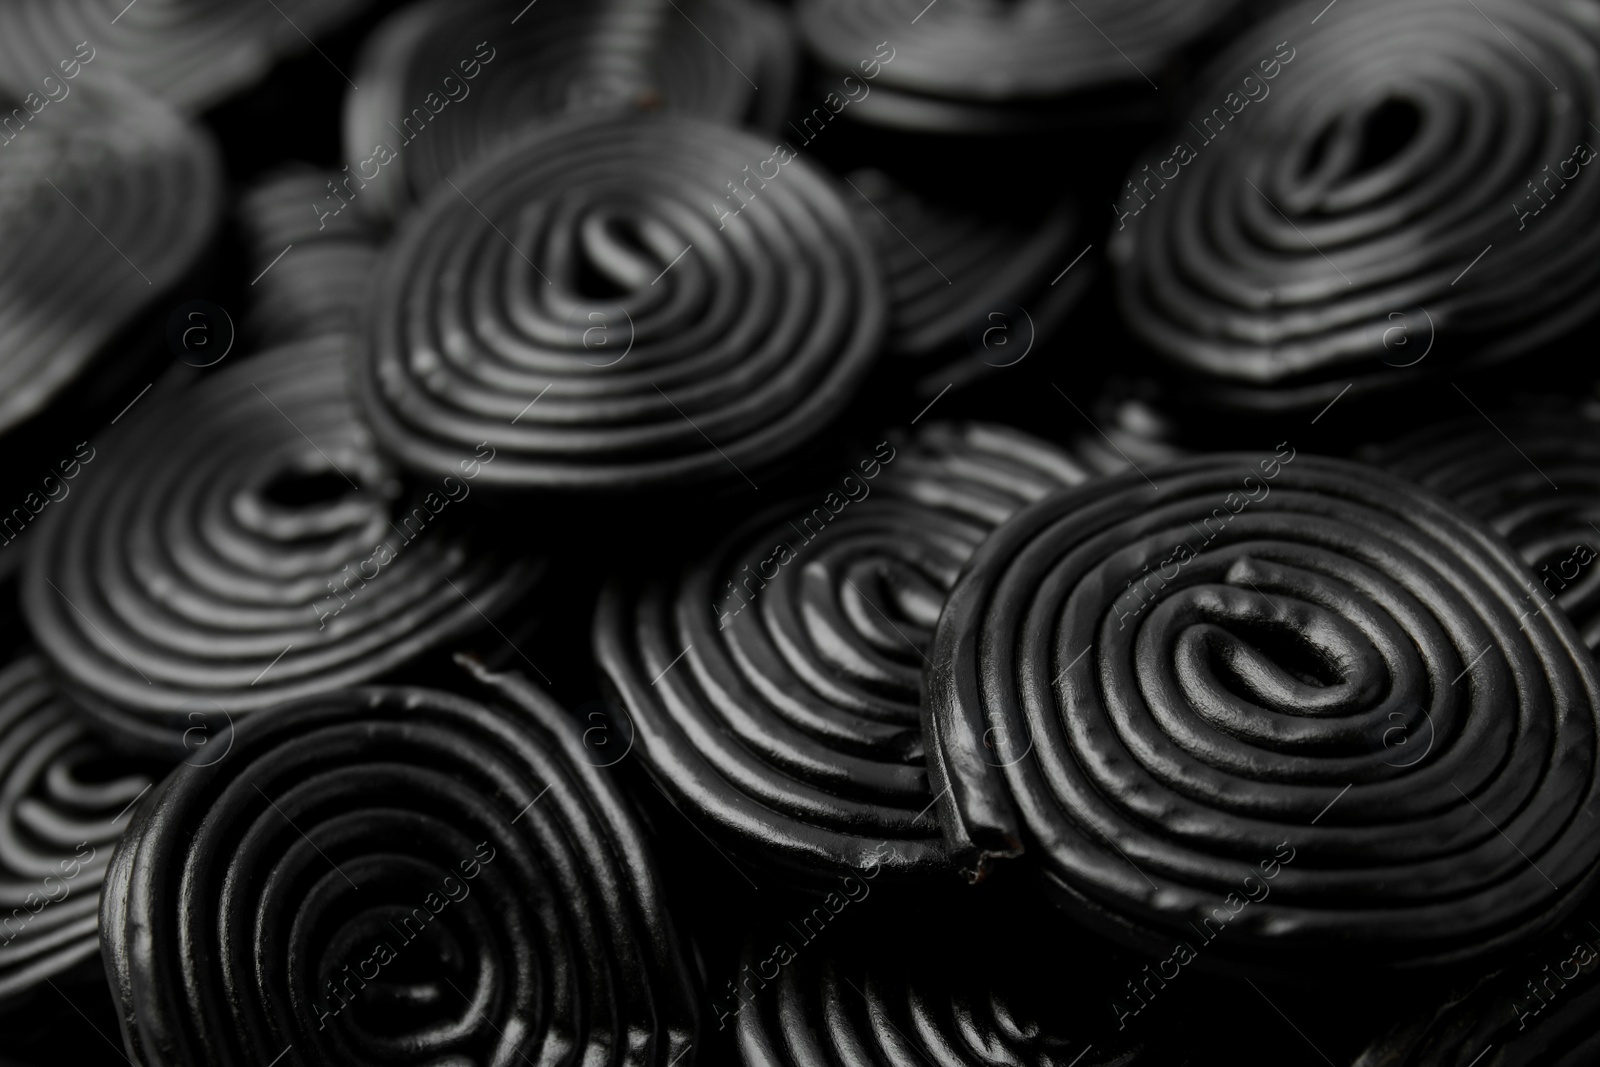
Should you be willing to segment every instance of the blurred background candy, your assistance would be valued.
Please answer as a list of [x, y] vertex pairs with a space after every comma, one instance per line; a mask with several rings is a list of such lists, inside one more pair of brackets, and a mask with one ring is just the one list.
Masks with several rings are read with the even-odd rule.
[[[440, 187], [402, 227], [376, 275], [363, 343], [353, 367], [357, 399], [380, 447], [417, 474], [436, 478], [453, 473], [460, 455], [476, 446], [495, 450], [481, 484], [499, 491], [601, 494], [712, 486], [748, 486], [827, 430], [864, 380], [883, 340], [887, 319], [881, 271], [852, 225], [835, 180], [804, 160], [794, 160], [771, 186], [741, 175], [768, 149], [754, 136], [700, 120], [670, 116], [574, 117], [544, 125]], [[745, 183], [738, 196], [721, 190], [723, 176]]]
[[102, 444], [106, 454], [73, 496], [45, 516], [31, 565], [22, 576], [24, 605], [32, 632], [63, 685], [121, 749], [144, 751], [174, 763], [208, 740], [223, 744], [237, 718], [291, 698], [368, 681], [402, 669], [501, 614], [529, 589], [544, 567], [536, 555], [513, 551], [461, 513], [493, 451], [463, 452], [459, 469], [430, 484], [405, 484], [373, 448], [348, 399], [344, 362], [348, 341], [335, 335], [270, 350], [224, 366], [214, 375], [132, 413]]
[[364, 45], [354, 76], [369, 88], [346, 98], [344, 170], [359, 183], [334, 192], [340, 198], [360, 191], [359, 210], [391, 220], [450, 176], [531, 126], [576, 112], [596, 115], [662, 112], [769, 130], [781, 122], [795, 78], [796, 49], [786, 13], [764, 0], [559, 0], [526, 5], [507, 23], [512, 6], [492, 0], [435, 0], [409, 5], [383, 22]]
[[1447, 373], [1518, 358], [1564, 337], [1595, 314], [1600, 266], [1600, 183], [1582, 180], [1594, 152], [1588, 118], [1600, 111], [1600, 6], [1588, 2], [1502, 0], [1462, 6], [1450, 0], [1348, 0], [1315, 21], [1316, 3], [1292, 5], [1234, 41], [1193, 88], [1182, 114], [1141, 154], [1116, 199], [1111, 250], [1123, 312], [1132, 331], [1225, 408], [1314, 413], [1350, 387], [1359, 393], [1439, 381]]

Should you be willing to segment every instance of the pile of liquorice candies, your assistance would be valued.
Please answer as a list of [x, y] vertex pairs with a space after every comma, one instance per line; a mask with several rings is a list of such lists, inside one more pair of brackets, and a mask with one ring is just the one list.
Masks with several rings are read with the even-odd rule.
[[1600, 398], [1590, 357], [1600, 283], [1600, 0], [295, 0], [11, 0], [0, 29], [0, 1064], [432, 1064], [1080, 1067], [1238, 1063], [1480, 1067], [1600, 1062]]

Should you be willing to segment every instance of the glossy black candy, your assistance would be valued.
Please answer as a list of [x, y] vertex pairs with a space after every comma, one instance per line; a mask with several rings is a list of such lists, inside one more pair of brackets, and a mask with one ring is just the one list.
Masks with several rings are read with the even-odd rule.
[[364, 91], [347, 97], [344, 126], [345, 154], [351, 179], [338, 194], [372, 217], [394, 219], [454, 174], [534, 124], [580, 111], [595, 116], [656, 111], [760, 128], [779, 126], [793, 83], [797, 56], [788, 17], [764, 0], [543, 0], [511, 12], [497, 0], [437, 0], [407, 6], [387, 19], [367, 41], [353, 75]]
[[1594, 882], [1600, 842], [1590, 827], [1600, 805], [1596, 712], [1600, 691], [1594, 661], [1568, 621], [1524, 603], [1533, 576], [1501, 539], [1444, 500], [1371, 467], [1302, 455], [1284, 443], [1275, 455], [1211, 455], [1120, 476], [1057, 494], [1017, 514], [981, 546], [948, 599], [929, 656], [927, 729], [932, 787], [955, 854], [978, 871], [1010, 856], [1035, 868], [1075, 916], [1153, 951], [1204, 936], [1209, 960], [1252, 966], [1381, 968], [1440, 963], [1497, 952], [1549, 927], [1572, 908]]
[[137, 0], [136, 4], [111, 0], [15, 0], [0, 7], [0, 78], [27, 81], [55, 72], [51, 67], [78, 54], [80, 42], [93, 56], [92, 63], [187, 112], [202, 112], [263, 78], [281, 58], [312, 48], [311, 36], [328, 31], [355, 15], [372, 0], [274, 0], [268, 3], [218, 3], [211, 0]]
[[882, 343], [887, 318], [877, 265], [830, 178], [801, 158], [743, 205], [722, 187], [771, 150], [752, 136], [696, 119], [649, 116], [551, 121], [437, 191], [402, 229], [377, 278], [365, 344], [353, 370], [362, 413], [381, 446], [414, 471], [433, 477], [454, 472], [457, 454], [485, 441], [499, 453], [481, 483], [503, 490], [607, 494], [673, 487], [746, 487], [819, 436], [859, 387]]
[[[293, 166], [264, 177], [242, 194], [238, 210], [249, 245], [250, 306], [240, 327], [240, 341], [245, 350], [293, 342], [332, 333], [357, 333], [380, 248], [378, 226], [346, 204], [335, 182], [345, 175], [308, 166]], [[188, 361], [201, 365], [207, 361], [198, 356]]]
[[224, 206], [221, 168], [213, 142], [169, 107], [99, 73], [90, 65], [69, 81], [52, 80], [61, 99], [47, 102], [30, 82], [15, 84], [0, 76], [0, 115], [7, 115], [0, 168], [0, 337], [0, 437], [47, 409], [53, 400], [92, 370], [102, 377], [126, 377], [131, 345], [109, 352], [106, 346], [191, 269], [212, 237]]
[[[905, 931], [883, 910], [855, 914], [860, 922], [813, 945], [782, 925], [749, 940], [736, 981], [710, 999], [718, 1024], [734, 1030], [739, 1062], [749, 1067], [906, 1067], [934, 1063], [944, 1067], [1127, 1067], [1180, 1062], [1152, 1048], [1142, 1019], [1121, 1028], [1109, 1006], [1115, 965], [1084, 943], [1057, 944], [1033, 931], [1019, 937], [1019, 913], [1008, 914], [1003, 933], [985, 923], [983, 909], [944, 914], [950, 925], [937, 931]], [[1053, 967], [1044, 960], [1071, 953], [1071, 964]], [[872, 904], [850, 902], [844, 908], [872, 908]]]
[[292, 698], [372, 680], [485, 625], [529, 588], [542, 569], [536, 557], [507, 553], [468, 514], [471, 495], [495, 461], [491, 449], [465, 449], [448, 477], [408, 487], [376, 453], [346, 394], [345, 338], [327, 337], [271, 350], [224, 366], [190, 388], [130, 411], [75, 482], [72, 494], [41, 517], [21, 589], [29, 627], [66, 690], [117, 743], [176, 760], [191, 756], [203, 739], [218, 737], [232, 720]]
[[335, 1064], [411, 1062], [572, 1062], [668, 1066], [695, 1045], [698, 1005], [693, 981], [662, 901], [649, 849], [611, 774], [596, 767], [577, 721], [517, 676], [483, 676], [499, 692], [485, 702], [412, 687], [346, 690], [298, 701], [239, 726], [229, 756], [209, 766], [180, 768], [146, 799], [112, 862], [101, 909], [108, 971], [121, 1004], [124, 1043], [136, 1064]]
[[950, 870], [924, 772], [918, 691], [933, 623], [961, 566], [992, 527], [1029, 501], [1091, 475], [1061, 449], [1007, 428], [981, 424], [931, 424], [911, 438], [882, 442], [831, 488], [775, 506], [749, 519], [710, 552], [674, 573], [618, 579], [603, 592], [594, 629], [595, 653], [637, 730], [637, 749], [655, 778], [700, 826], [740, 854], [806, 882], [880, 861], [891, 877]]
[[1510, 409], [1496, 409], [1489, 418], [1479, 412], [1422, 429], [1375, 451], [1373, 461], [1452, 500], [1486, 522], [1515, 546], [1536, 574], [1525, 608], [1566, 611], [1592, 650], [1600, 646], [1600, 567], [1594, 566], [1600, 543], [1600, 418], [1559, 398], [1549, 397]]
[[804, 0], [797, 5], [797, 20], [806, 43], [826, 68], [817, 86], [848, 96], [851, 117], [880, 124], [950, 133], [991, 134], [1054, 124], [1055, 113], [1075, 94], [1114, 87], [1149, 93], [1168, 59], [1235, 7], [1233, 0], [1036, 0], [999, 4], [975, 0]]
[[1237, 39], [1187, 95], [1189, 112], [1139, 158], [1116, 201], [1111, 246], [1125, 318], [1133, 332], [1202, 385], [1209, 403], [1233, 408], [1316, 412], [1351, 385], [1356, 396], [1524, 355], [1568, 332], [1600, 309], [1600, 184], [1583, 171], [1595, 155], [1588, 118], [1600, 110], [1600, 6], [1590, 0], [1497, 0], [1469, 5], [1447, 0], [1343, 0], [1320, 15], [1315, 0], [1290, 6]]
[[55, 691], [37, 658], [29, 654], [0, 669], [0, 1013], [26, 1002], [29, 993], [78, 972], [99, 978], [98, 895], [112, 851], [139, 798], [152, 783], [151, 767], [113, 756], [87, 729]]
[[846, 176], [852, 188], [851, 200], [864, 227], [872, 232], [887, 274], [891, 307], [890, 353], [914, 360], [932, 395], [951, 383], [964, 384], [993, 370], [1016, 365], [1048, 342], [1093, 279], [1094, 262], [1073, 262], [1086, 249], [1078, 209], [1070, 198], [1035, 209], [1008, 207], [1006, 213], [932, 200], [876, 169], [860, 169]]

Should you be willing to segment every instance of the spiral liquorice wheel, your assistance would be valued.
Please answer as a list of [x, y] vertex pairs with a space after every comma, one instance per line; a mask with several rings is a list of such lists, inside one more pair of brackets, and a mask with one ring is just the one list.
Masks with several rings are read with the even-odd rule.
[[226, 739], [230, 721], [284, 700], [375, 678], [484, 625], [529, 588], [542, 564], [507, 552], [472, 525], [465, 501], [495, 460], [492, 449], [464, 452], [453, 475], [406, 488], [374, 450], [345, 392], [345, 340], [328, 338], [259, 353], [144, 411], [133, 409], [65, 501], [45, 514], [23, 582], [24, 609], [32, 632], [67, 690], [120, 744], [195, 760], [201, 745]]
[[1542, 403], [1493, 413], [1492, 421], [1477, 413], [1421, 430], [1381, 449], [1374, 460], [1448, 498], [1492, 526], [1517, 548], [1536, 573], [1525, 608], [1566, 611], [1591, 649], [1600, 647], [1600, 567], [1591, 566], [1600, 552], [1600, 422], [1554, 398]]
[[[1089, 265], [1072, 263], [1079, 235], [1077, 209], [1067, 200], [1037, 212], [1000, 219], [930, 201], [880, 171], [867, 169], [850, 174], [858, 217], [874, 234], [887, 275], [891, 305], [890, 352], [934, 363], [936, 357], [967, 357], [962, 365], [926, 372], [938, 376], [935, 393], [954, 380], [970, 380], [989, 369], [1016, 365], [1060, 326], [1093, 275]], [[1064, 280], [1061, 272], [1070, 265], [1079, 267]]]
[[934, 638], [927, 687], [931, 784], [955, 854], [979, 866], [1022, 854], [1077, 917], [1166, 955], [1178, 940], [1216, 962], [1268, 969], [1312, 960], [1349, 968], [1417, 966], [1495, 952], [1558, 921], [1592, 885], [1600, 846], [1595, 833], [1597, 668], [1569, 621], [1525, 601], [1533, 576], [1501, 539], [1446, 501], [1371, 467], [1296, 454], [1285, 444], [1273, 456], [1213, 455], [1123, 475], [1057, 494], [1016, 515], [981, 546], [948, 599]]
[[[978, 0], [944, 0], [932, 5], [911, 0], [801, 0], [796, 14], [804, 41], [830, 71], [817, 84], [849, 97], [850, 116], [881, 124], [942, 131], [988, 133], [1054, 124], [1065, 101], [1074, 94], [1129, 85], [1145, 86], [1175, 53], [1205, 32], [1234, 7], [1234, 0], [1140, 0], [1131, 4], [1114, 0], [1036, 0], [999, 4]], [[868, 79], [865, 85], [839, 81], [840, 75]]]
[[[17, 87], [0, 78], [0, 114], [8, 115], [0, 149], [0, 337], [0, 435], [37, 415], [76, 381], [135, 318], [188, 272], [210, 240], [222, 207], [221, 173], [216, 153], [209, 139], [163, 104], [87, 69], [74, 78], [49, 79], [54, 87]], [[103, 363], [103, 375], [125, 378], [128, 352]]]
[[488, 704], [415, 687], [356, 689], [303, 699], [241, 725], [225, 760], [176, 772], [143, 802], [111, 864], [101, 910], [108, 972], [121, 1003], [124, 1043], [137, 1064], [330, 1064], [415, 1062], [673, 1064], [696, 1040], [697, 1001], [641, 830], [610, 775], [596, 766], [576, 720], [520, 679], [500, 676]]
[[403, 228], [376, 281], [365, 346], [355, 367], [359, 402], [381, 445], [412, 470], [434, 477], [454, 470], [457, 454], [485, 442], [499, 454], [481, 482], [501, 489], [610, 493], [692, 485], [743, 486], [820, 435], [864, 379], [886, 327], [878, 269], [831, 180], [803, 160], [790, 158], [771, 181], [747, 177], [750, 200], [740, 200], [723, 187], [772, 152], [754, 137], [698, 120], [660, 116], [567, 120], [549, 124], [436, 192]]
[[[711, 1009], [719, 1024], [735, 1030], [740, 1062], [750, 1067], [897, 1067], [917, 1063], [978, 1067], [1002, 1063], [1043, 1067], [1129, 1067], [1137, 1063], [1178, 1063], [1159, 1054], [1137, 1026], [1117, 1028], [1105, 1004], [1106, 970], [1081, 966], [1090, 956], [1079, 950], [1072, 967], [1040, 968], [1040, 942], [964, 936], [965, 929], [984, 929], [983, 923], [941, 925], [937, 938], [910, 938], [897, 928], [885, 935], [882, 911], [876, 923], [862, 922], [848, 942], [833, 934], [827, 946], [810, 947], [811, 927], [781, 929], [748, 941], [738, 976], [724, 991], [712, 990]], [[870, 883], [858, 880], [838, 897], [840, 909], [858, 909], [871, 891]]]
[[36, 658], [29, 654], [0, 669], [0, 1012], [19, 1002], [48, 979], [58, 979], [86, 963], [98, 974], [98, 895], [111, 852], [136, 802], [151, 783], [150, 768], [110, 754], [61, 701]]
[[359, 327], [368, 288], [378, 260], [378, 234], [364, 215], [324, 205], [323, 200], [337, 198], [331, 190], [338, 175], [307, 166], [291, 168], [262, 181], [245, 193], [241, 206], [242, 219], [251, 247], [252, 304], [242, 329], [246, 345], [262, 347], [333, 333], [355, 333]]
[[650, 771], [696, 822], [755, 863], [777, 867], [800, 883], [877, 864], [895, 876], [949, 870], [924, 772], [918, 689], [928, 639], [946, 591], [972, 550], [995, 524], [1029, 501], [1089, 477], [1085, 469], [1054, 447], [1007, 428], [977, 424], [933, 425], [908, 440], [884, 441], [831, 489], [769, 509], [740, 526], [715, 550], [668, 578], [614, 581], [603, 593], [595, 624], [596, 657], [628, 711]]
[[916, 431], [891, 430], [888, 442], [892, 456], [882, 488], [889, 495], [977, 521], [991, 527], [1000, 524], [1021, 507], [1038, 500], [1063, 487], [1079, 484], [1105, 472], [1077, 454], [1004, 425], [971, 421], [933, 422]]
[[787, 16], [761, 0], [543, 0], [509, 21], [504, 4], [491, 0], [435, 0], [410, 7], [390, 18], [368, 43], [354, 76], [367, 90], [347, 97], [344, 145], [354, 183], [345, 188], [355, 204], [379, 217], [394, 218], [449, 176], [501, 145], [529, 124], [578, 111], [593, 113], [660, 111], [767, 129], [778, 126], [792, 91], [797, 56]]
[[371, 0], [275, 0], [266, 4], [215, 3], [210, 0], [64, 0], [18, 0], [0, 7], [0, 80], [31, 86], [46, 76], [59, 74], [56, 66], [80, 59], [118, 73], [154, 95], [189, 113], [204, 110], [263, 78], [280, 58], [311, 48], [310, 36], [332, 29], [370, 4]]
[[1240, 39], [1194, 90], [1198, 108], [1140, 159], [1113, 210], [1118, 220], [1111, 246], [1126, 321], [1136, 334], [1203, 383], [1212, 401], [1238, 409], [1319, 409], [1350, 385], [1359, 392], [1393, 388], [1456, 368], [1511, 359], [1569, 331], [1600, 308], [1600, 184], [1581, 171], [1594, 157], [1586, 118], [1600, 110], [1600, 5], [1588, 0], [1500, 0], [1475, 7], [1444, 0], [1340, 2], [1309, 29], [1314, 4], [1294, 7]]

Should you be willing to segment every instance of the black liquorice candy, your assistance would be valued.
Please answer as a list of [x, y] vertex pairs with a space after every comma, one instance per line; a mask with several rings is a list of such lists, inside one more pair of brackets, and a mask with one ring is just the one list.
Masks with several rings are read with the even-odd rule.
[[0, 144], [0, 337], [0, 436], [39, 414], [104, 355], [100, 374], [114, 376], [133, 353], [104, 351], [126, 326], [185, 275], [209, 243], [224, 206], [221, 167], [211, 140], [164, 104], [80, 64], [76, 77], [51, 77], [54, 89], [0, 75], [0, 114], [7, 117]]
[[1595, 157], [1587, 118], [1600, 111], [1600, 5], [1588, 0], [1501, 0], [1475, 5], [1445, 0], [1345, 0], [1318, 17], [1316, 2], [1293, 5], [1238, 39], [1191, 91], [1189, 112], [1139, 158], [1112, 209], [1115, 222], [1110, 249], [1126, 321], [1134, 333], [1205, 384], [1210, 401], [1233, 408], [1316, 411], [1352, 384], [1356, 392], [1392, 388], [1458, 368], [1511, 359], [1569, 331], [1600, 309], [1600, 185], [1579, 172]]
[[597, 767], [577, 721], [519, 677], [479, 674], [497, 692], [487, 702], [416, 688], [366, 688], [307, 698], [240, 725], [228, 756], [210, 765], [180, 768], [145, 799], [111, 862], [101, 913], [108, 972], [120, 1001], [125, 1046], [138, 1064], [324, 1064], [387, 1063], [426, 1055], [438, 1062], [648, 1064], [690, 1063], [699, 1013], [694, 981], [663, 903], [649, 848], [611, 774]]
[[886, 494], [916, 503], [933, 510], [971, 519], [990, 527], [1000, 524], [1021, 507], [1066, 486], [1076, 485], [1102, 474], [1119, 473], [1126, 465], [1109, 463], [1096, 454], [1084, 459], [1084, 437], [1064, 448], [1001, 424], [972, 421], [932, 422], [917, 430], [892, 430], [887, 437], [893, 459], [887, 464], [888, 476], [882, 486]]
[[498, 455], [479, 483], [506, 491], [552, 490], [596, 494], [696, 486], [745, 488], [821, 435], [858, 388], [882, 345], [886, 324], [884, 288], [874, 257], [832, 179], [806, 160], [791, 157], [770, 182], [750, 176], [772, 149], [751, 135], [694, 118], [647, 116], [554, 120], [440, 188], [403, 226], [376, 279], [366, 337], [355, 371], [358, 401], [380, 444], [414, 472], [434, 477], [454, 471], [458, 453], [485, 441]]
[[356, 333], [360, 326], [368, 289], [379, 258], [380, 231], [365, 215], [329, 208], [324, 201], [337, 195], [332, 191], [341, 174], [305, 165], [289, 167], [265, 177], [243, 192], [239, 206], [240, 220], [249, 244], [250, 305], [240, 329], [242, 347], [261, 348], [334, 333]]
[[891, 303], [890, 353], [915, 359], [924, 373], [938, 376], [933, 394], [951, 383], [963, 384], [992, 370], [1016, 365], [1056, 331], [1093, 277], [1093, 264], [1073, 262], [1084, 246], [1078, 210], [1069, 198], [1038, 209], [999, 216], [930, 200], [877, 169], [860, 169], [848, 175], [857, 216], [873, 234], [886, 272]]
[[408, 487], [374, 450], [346, 391], [346, 339], [332, 337], [274, 349], [222, 368], [191, 388], [128, 414], [64, 501], [41, 517], [21, 586], [30, 629], [68, 692], [120, 744], [179, 760], [239, 716], [285, 700], [377, 678], [456, 637], [476, 631], [526, 592], [543, 568], [537, 559], [508, 553], [462, 512], [495, 459], [492, 447], [464, 449], [452, 473]]
[[1091, 474], [1058, 448], [1007, 428], [977, 424], [934, 424], [914, 437], [882, 442], [832, 488], [767, 509], [744, 523], [715, 549], [668, 578], [614, 580], [602, 595], [594, 628], [595, 656], [628, 712], [650, 772], [698, 824], [754, 862], [776, 866], [801, 883], [878, 862], [891, 877], [950, 871], [924, 769], [918, 691], [929, 639], [946, 592], [969, 555], [990, 529], [1024, 504]]
[[1083, 0], [1070, 4], [1041, 0], [1002, 4], [973, 0], [942, 0], [934, 5], [914, 0], [801, 0], [796, 11], [802, 38], [828, 70], [821, 81], [841, 103], [822, 105], [872, 123], [952, 133], [1008, 132], [1051, 123], [1064, 99], [1076, 93], [1132, 84], [1143, 88], [1173, 55], [1235, 7], [1233, 0]]
[[454, 174], [534, 123], [576, 112], [664, 112], [771, 130], [779, 124], [794, 82], [797, 50], [786, 14], [764, 0], [545, 0], [516, 13], [496, 0], [438, 0], [409, 6], [389, 18], [367, 42], [353, 77], [364, 89], [347, 97], [344, 133], [348, 180], [336, 194], [376, 217], [392, 219]]
[[[1115, 1027], [1100, 985], [1110, 980], [1106, 970], [1088, 965], [1106, 962], [1079, 945], [1072, 966], [1057, 967], [1045, 962], [1064, 948], [1013, 930], [986, 941], [972, 935], [983, 927], [956, 921], [930, 938], [882, 928], [893, 921], [880, 912], [876, 922], [861, 922], [845, 941], [843, 931], [830, 934], [827, 943], [812, 946], [791, 928], [777, 927], [748, 941], [738, 976], [710, 998], [716, 1022], [734, 1030], [739, 1062], [749, 1067], [906, 1067], [916, 1064], [980, 1067], [1001, 1064], [1047, 1067], [1132, 1067], [1136, 1064], [1177, 1063], [1150, 1044], [1143, 1027]], [[866, 882], [857, 881], [856, 895], [870, 892]]]
[[1371, 467], [1300, 454], [1285, 442], [1271, 456], [1211, 455], [1110, 479], [1056, 494], [1016, 515], [981, 546], [948, 599], [929, 654], [927, 733], [931, 781], [954, 853], [979, 868], [1010, 856], [1032, 863], [1075, 917], [1154, 951], [1201, 940], [1211, 961], [1263, 968], [1316, 965], [1375, 969], [1439, 963], [1492, 953], [1555, 924], [1592, 886], [1600, 844], [1591, 828], [1597, 807], [1597, 668], [1569, 621], [1524, 601], [1533, 576], [1503, 541], [1445, 500]]
[[95, 0], [20, 0], [0, 6], [0, 78], [20, 78], [28, 82], [58, 74], [57, 65], [81, 59], [113, 73], [187, 112], [201, 112], [262, 79], [279, 59], [311, 48], [310, 36], [332, 29], [370, 4], [372, 0], [273, 0], [267, 3], [219, 3], [208, 0], [140, 0], [136, 3]]
[[56, 692], [37, 657], [25, 655], [0, 668], [0, 1013], [25, 1004], [33, 990], [79, 972], [99, 978], [98, 895], [113, 848], [140, 797], [152, 783], [151, 767], [114, 756], [80, 722]]
[[1600, 567], [1594, 566], [1600, 546], [1600, 420], [1556, 397], [1526, 406], [1492, 411], [1492, 417], [1477, 413], [1417, 431], [1374, 452], [1374, 461], [1443, 495], [1492, 526], [1518, 549], [1536, 574], [1527, 605], [1539, 610], [1564, 610], [1592, 649], [1600, 647]]

